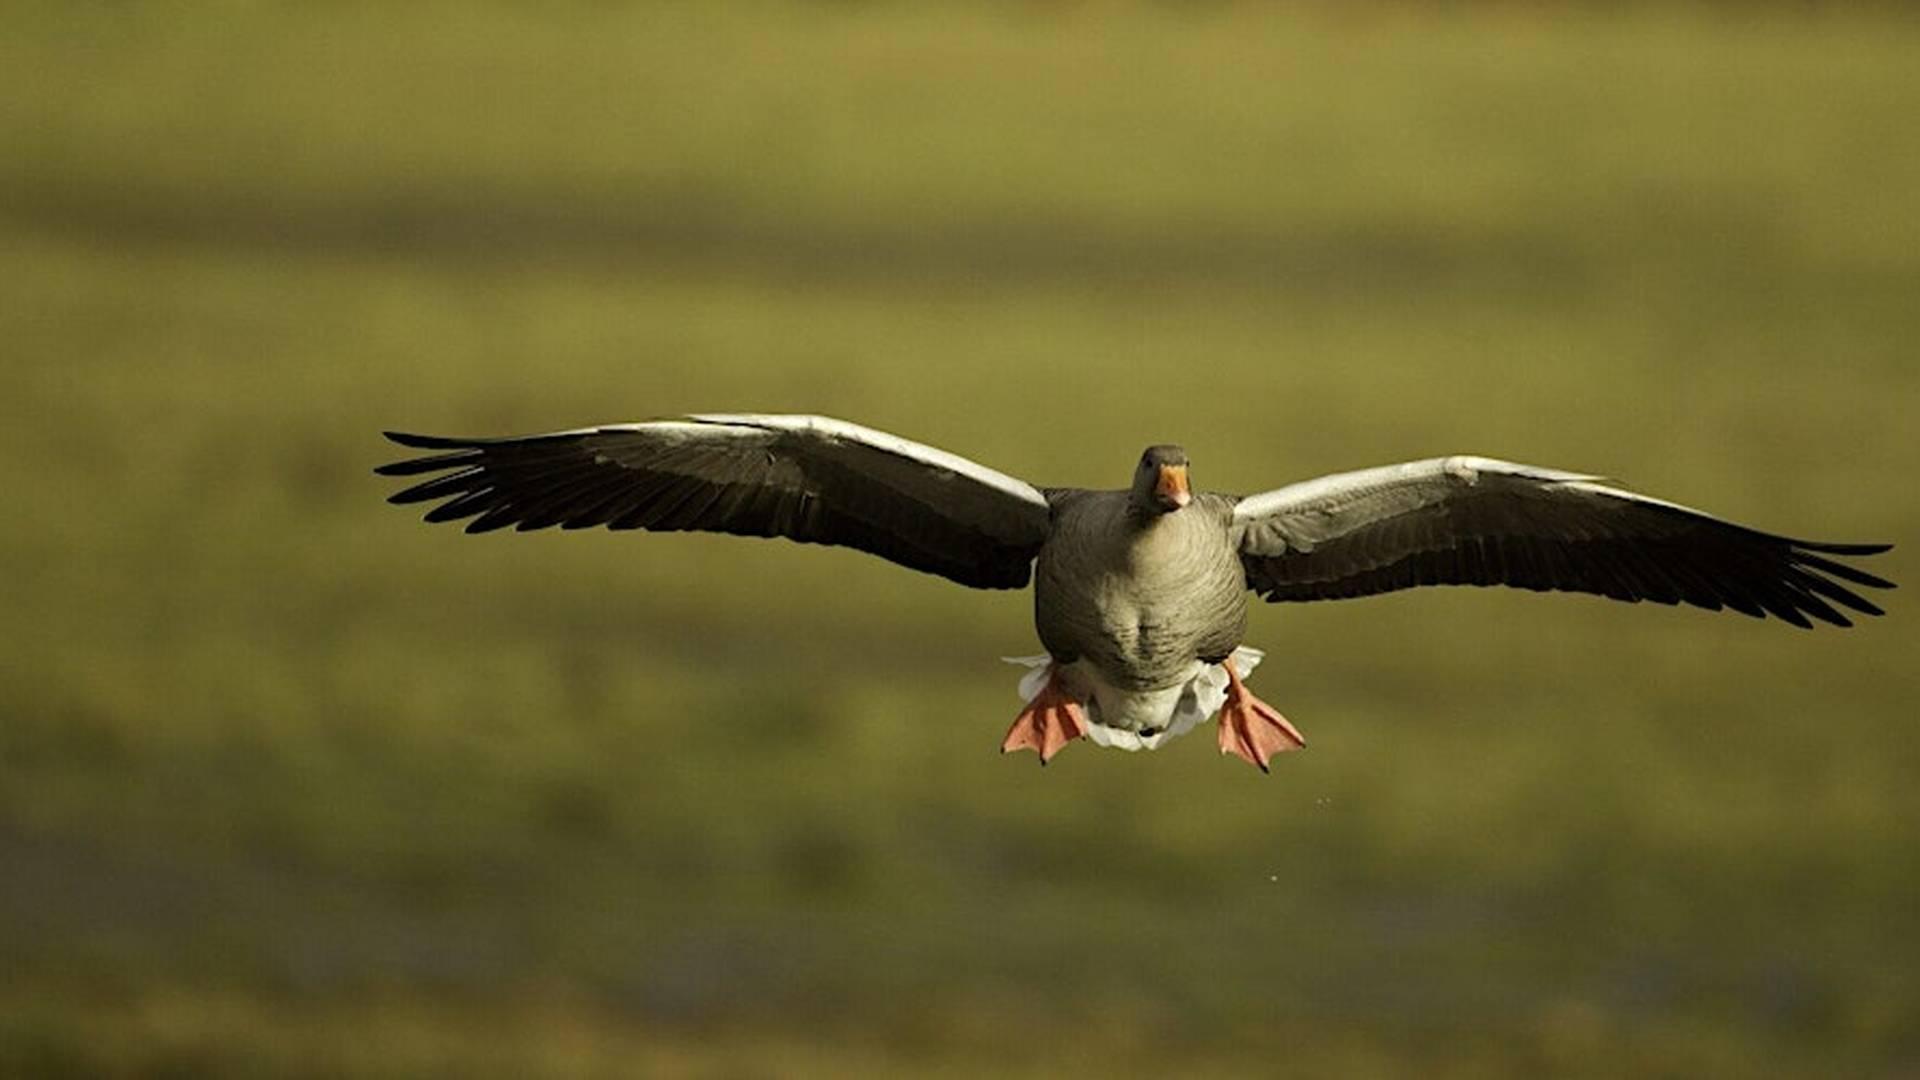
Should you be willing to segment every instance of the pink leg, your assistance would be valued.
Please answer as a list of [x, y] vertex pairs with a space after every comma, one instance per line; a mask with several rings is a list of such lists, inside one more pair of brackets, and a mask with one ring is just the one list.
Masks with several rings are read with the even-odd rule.
[[1059, 685], [1057, 672], [1051, 672], [1045, 685], [1018, 716], [1006, 735], [1001, 748], [1003, 753], [1024, 748], [1035, 749], [1043, 766], [1067, 743], [1086, 734], [1086, 726], [1081, 705]]
[[1305, 748], [1305, 737], [1274, 708], [1248, 692], [1230, 659], [1223, 664], [1229, 679], [1228, 696], [1220, 711], [1218, 737], [1221, 754], [1234, 753], [1267, 773], [1269, 759], [1275, 754]]

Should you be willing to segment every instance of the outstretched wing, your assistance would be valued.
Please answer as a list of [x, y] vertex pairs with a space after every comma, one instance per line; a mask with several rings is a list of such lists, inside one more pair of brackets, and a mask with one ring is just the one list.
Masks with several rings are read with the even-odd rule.
[[375, 471], [389, 477], [441, 473], [391, 496], [394, 504], [443, 500], [424, 515], [432, 523], [470, 518], [468, 533], [509, 527], [524, 531], [549, 527], [709, 531], [851, 547], [976, 588], [1019, 588], [1029, 581], [1031, 563], [1047, 534], [1050, 512], [1044, 495], [1027, 483], [955, 455], [854, 424], [820, 417], [769, 415], [700, 415], [679, 419], [596, 427], [514, 438], [470, 439], [387, 433], [394, 442], [435, 453], [384, 465]]
[[1776, 617], [1809, 628], [1808, 616], [1839, 626], [1852, 625], [1838, 607], [1873, 616], [1883, 611], [1849, 587], [1892, 588], [1892, 583], [1831, 557], [1879, 554], [1892, 545], [1824, 543], [1791, 539], [1741, 526], [1683, 506], [1608, 486], [1597, 477], [1476, 457], [1452, 456], [1333, 475], [1240, 499], [1233, 512], [1249, 586], [1269, 601], [1334, 600], [1427, 585], [1493, 585], [1591, 593], [1631, 602], [1643, 600]]

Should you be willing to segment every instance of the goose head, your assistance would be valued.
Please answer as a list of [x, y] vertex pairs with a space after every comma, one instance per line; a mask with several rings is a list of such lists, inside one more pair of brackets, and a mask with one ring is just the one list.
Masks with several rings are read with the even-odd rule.
[[1151, 517], [1178, 511], [1191, 501], [1186, 452], [1177, 445], [1155, 445], [1145, 450], [1136, 469], [1129, 495], [1130, 507], [1136, 515]]

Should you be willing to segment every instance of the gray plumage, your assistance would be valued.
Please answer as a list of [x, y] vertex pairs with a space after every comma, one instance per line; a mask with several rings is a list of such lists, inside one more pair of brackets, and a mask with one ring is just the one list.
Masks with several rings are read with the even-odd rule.
[[1188, 675], [1194, 660], [1218, 664], [1240, 643], [1247, 621], [1247, 580], [1233, 543], [1233, 499], [1204, 492], [1179, 512], [1142, 513], [1127, 491], [1075, 490], [1053, 490], [1053, 529], [1039, 553], [1035, 576], [1035, 626], [1047, 652], [1065, 663], [1084, 658], [1094, 664], [1109, 684], [1132, 691], [1169, 686]]

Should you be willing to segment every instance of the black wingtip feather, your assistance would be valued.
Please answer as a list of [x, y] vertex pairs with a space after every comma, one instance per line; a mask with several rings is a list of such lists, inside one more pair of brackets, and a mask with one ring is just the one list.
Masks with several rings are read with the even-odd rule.
[[1843, 589], [1813, 575], [1808, 575], [1817, 585], [1812, 588], [1828, 599], [1841, 604], [1859, 613], [1870, 616], [1884, 616], [1885, 610], [1860, 596]]
[[1792, 545], [1797, 548], [1829, 554], [1856, 556], [1867, 556], [1885, 553], [1895, 546], [1891, 543], [1842, 543], [1793, 540]]
[[457, 472], [429, 479], [406, 488], [388, 497], [387, 501], [392, 504], [403, 505], [441, 498], [458, 496], [477, 487], [489, 484], [485, 471], [479, 468], [467, 468]]
[[1796, 586], [1794, 598], [1799, 611], [1834, 626], [1845, 628], [1853, 626], [1852, 621], [1821, 599], [1814, 595], [1803, 586]]
[[374, 471], [377, 475], [392, 476], [408, 476], [456, 468], [476, 462], [481, 458], [477, 450], [464, 449], [454, 452], [400, 460], [377, 467]]
[[457, 520], [487, 511], [497, 500], [496, 492], [490, 486], [468, 492], [448, 502], [440, 504], [427, 511], [422, 519], [429, 523], [440, 523]]
[[395, 443], [412, 448], [425, 449], [453, 449], [470, 447], [478, 444], [482, 440], [456, 438], [386, 430], [383, 435]]
[[490, 510], [466, 525], [463, 530], [468, 534], [480, 534], [504, 529], [518, 522], [522, 516], [518, 507], [508, 504]]
[[1797, 557], [1797, 561], [1804, 565], [1854, 584], [1875, 588], [1889, 589], [1898, 588], [1895, 583], [1858, 569], [1849, 565], [1802, 552]]

